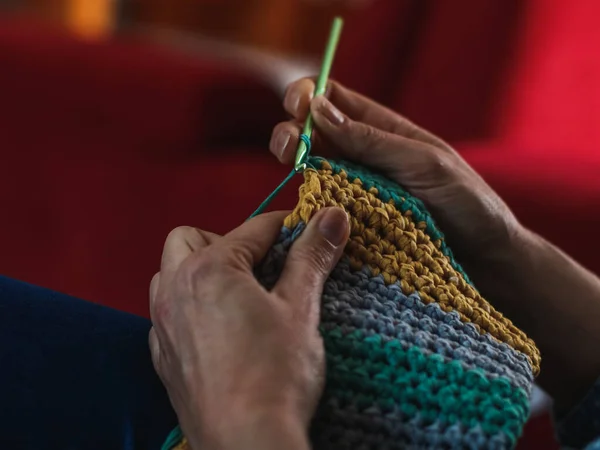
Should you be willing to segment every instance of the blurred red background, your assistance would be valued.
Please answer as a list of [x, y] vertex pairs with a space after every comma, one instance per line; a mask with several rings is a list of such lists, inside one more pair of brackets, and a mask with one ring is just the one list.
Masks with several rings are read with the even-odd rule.
[[[0, 19], [0, 140], [3, 158], [0, 167], [0, 273], [146, 316], [147, 286], [158, 265], [163, 240], [169, 230], [183, 223], [224, 233], [244, 220], [288, 171], [276, 164], [266, 151], [271, 128], [284, 117], [279, 101], [286, 81], [313, 71], [333, 14], [342, 13], [347, 19], [333, 77], [395, 109], [450, 141], [508, 202], [523, 222], [554, 242], [599, 274], [597, 232], [600, 227], [600, 128], [597, 124], [600, 111], [599, 2], [592, 0], [457, 0], [450, 2], [427, 0], [376, 0], [359, 2], [291, 0], [136, 0], [117, 2], [94, 0], [35, 0], [12, 3]], [[522, 448], [556, 449], [547, 415], [532, 421], [521, 443]], [[292, 208], [297, 193], [292, 185], [276, 200], [275, 208]]]
[[16, 9], [34, 14], [38, 17], [63, 25], [82, 35], [97, 37], [107, 36], [119, 29], [124, 22], [174, 28], [237, 42], [278, 52], [314, 54], [320, 51], [322, 46], [322, 34], [329, 28], [331, 15], [344, 13], [356, 8], [357, 0], [287, 0], [172, 0], [168, 2], [161, 0], [22, 0], [16, 2]]

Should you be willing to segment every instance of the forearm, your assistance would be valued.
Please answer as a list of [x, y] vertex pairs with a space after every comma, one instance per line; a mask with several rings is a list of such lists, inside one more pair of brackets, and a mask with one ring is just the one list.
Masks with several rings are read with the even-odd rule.
[[544, 239], [527, 230], [519, 230], [512, 238], [511, 243], [494, 255], [490, 255], [488, 263], [468, 268], [481, 292], [500, 310], [533, 338], [542, 352], [542, 371], [538, 382], [552, 395], [559, 409], [570, 408], [582, 397], [600, 374], [600, 280]]
[[204, 432], [196, 439], [189, 437], [190, 449], [223, 450], [277, 450], [283, 448], [293, 450], [310, 450], [310, 446], [306, 427], [292, 415], [286, 413], [274, 414], [250, 414], [245, 418], [236, 419], [232, 414], [232, 419], [220, 424], [210, 423], [203, 426]]

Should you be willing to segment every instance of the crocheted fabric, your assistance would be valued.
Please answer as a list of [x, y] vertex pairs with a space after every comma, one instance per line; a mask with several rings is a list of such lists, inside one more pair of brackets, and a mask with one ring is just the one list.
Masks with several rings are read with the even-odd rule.
[[[328, 206], [343, 207], [350, 217], [351, 233], [344, 255], [325, 285], [322, 300], [321, 330], [326, 350], [327, 374], [326, 388], [311, 430], [314, 449], [508, 449], [515, 445], [528, 415], [528, 400], [534, 375], [539, 371], [540, 353], [531, 340], [483, 299], [454, 258], [441, 233], [422, 203], [393, 182], [350, 163], [311, 158], [310, 164], [318, 170], [306, 169], [298, 205], [285, 221], [280, 238], [257, 271], [258, 278], [268, 287], [276, 282], [291, 245], [319, 209]], [[186, 449], [185, 441], [174, 448]]]

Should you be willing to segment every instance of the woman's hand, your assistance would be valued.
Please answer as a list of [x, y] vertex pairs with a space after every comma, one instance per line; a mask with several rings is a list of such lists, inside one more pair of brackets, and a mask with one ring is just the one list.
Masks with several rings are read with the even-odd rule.
[[285, 110], [292, 116], [292, 120], [279, 124], [273, 132], [270, 150], [281, 162], [289, 163], [293, 162], [302, 124], [311, 110], [317, 129], [313, 154], [340, 157], [368, 166], [388, 176], [425, 202], [446, 235], [451, 246], [464, 263], [479, 259], [503, 248], [518, 227], [517, 221], [507, 206], [485, 182], [448, 144], [394, 112], [334, 82], [330, 83], [325, 97], [312, 98], [315, 83], [310, 79], [302, 79], [289, 86], [284, 101]]
[[279, 124], [273, 132], [270, 149], [285, 164], [293, 161], [301, 124], [311, 110], [316, 125], [315, 154], [340, 157], [371, 167], [396, 181], [425, 203], [439, 224], [455, 254], [485, 297], [536, 341], [543, 357], [540, 384], [553, 396], [558, 409], [567, 410], [578, 401], [600, 374], [600, 354], [597, 350], [600, 343], [600, 280], [542, 238], [521, 226], [507, 206], [473, 169], [445, 142], [392, 111], [334, 82], [330, 84], [325, 97], [311, 98], [315, 83], [310, 79], [303, 79], [289, 86], [283, 105], [293, 120]]
[[279, 234], [285, 213], [266, 214], [250, 220], [224, 237], [188, 227], [175, 229], [166, 240], [160, 272], [153, 278], [150, 289], [150, 307], [153, 326], [149, 338], [154, 365], [168, 392], [184, 433], [193, 449], [268, 448], [308, 449], [307, 428], [322, 391], [324, 375], [324, 348], [318, 329], [320, 300], [324, 282], [341, 255], [349, 234], [347, 215], [339, 208], [326, 208], [318, 213], [292, 247], [279, 281], [271, 291], [264, 289], [253, 276], [253, 268], [265, 255]]

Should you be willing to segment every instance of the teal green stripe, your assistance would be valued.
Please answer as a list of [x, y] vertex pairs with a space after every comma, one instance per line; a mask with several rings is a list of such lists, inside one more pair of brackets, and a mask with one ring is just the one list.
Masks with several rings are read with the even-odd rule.
[[[468, 283], [473, 284], [460, 265], [455, 260], [451, 250], [446, 244], [443, 233], [437, 227], [434, 221], [422, 201], [413, 196], [397, 184], [381, 175], [376, 174], [362, 167], [346, 161], [335, 161], [327, 159], [328, 163], [332, 166], [334, 173], [338, 173], [343, 169], [348, 175], [349, 179], [353, 180], [359, 178], [367, 191], [373, 187], [377, 189], [379, 193], [378, 197], [386, 203], [393, 199], [397, 208], [403, 213], [410, 211], [417, 222], [426, 222], [426, 231], [432, 240], [441, 240], [441, 250], [444, 255], [448, 257], [454, 269], [461, 273], [464, 278]], [[310, 159], [312, 164], [316, 167], [320, 167], [323, 159], [315, 157]]]
[[161, 450], [170, 450], [174, 448], [181, 443], [184, 437], [181, 429], [179, 425], [173, 429], [166, 439], [161, 448]]
[[385, 412], [390, 412], [396, 407], [410, 418], [420, 415], [430, 421], [444, 421], [450, 424], [459, 422], [470, 427], [480, 425], [484, 431], [490, 435], [502, 432], [514, 443], [520, 435], [528, 414], [528, 396], [524, 389], [513, 386], [505, 377], [487, 378], [481, 369], [464, 369], [459, 361], [445, 362], [441, 355], [426, 355], [417, 346], [404, 350], [398, 341], [385, 341], [378, 335], [365, 337], [360, 333], [341, 334], [341, 329], [332, 332], [322, 331], [327, 355], [327, 395], [355, 405], [360, 409], [366, 409], [375, 404]]

